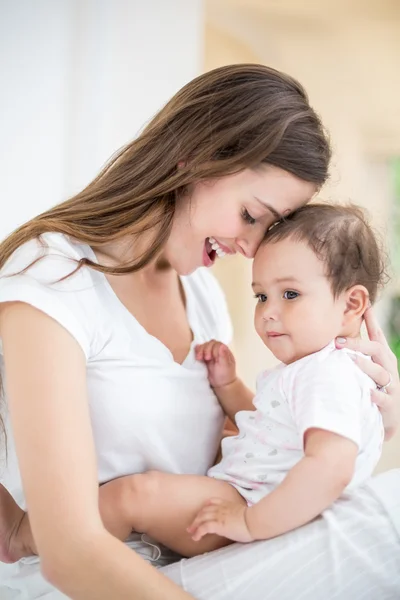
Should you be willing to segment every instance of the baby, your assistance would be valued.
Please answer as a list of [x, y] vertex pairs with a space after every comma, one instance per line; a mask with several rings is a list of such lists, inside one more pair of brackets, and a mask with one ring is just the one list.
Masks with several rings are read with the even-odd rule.
[[[383, 264], [377, 243], [361, 209], [323, 204], [310, 204], [269, 229], [256, 255], [253, 266], [253, 288], [256, 299], [255, 327], [263, 342], [280, 362], [279, 366], [259, 376], [255, 396], [236, 375], [235, 360], [229, 348], [215, 339], [196, 348], [196, 357], [207, 365], [209, 382], [227, 416], [236, 420], [239, 434], [222, 440], [222, 460], [210, 469], [207, 476], [181, 475], [152, 472], [124, 477], [101, 486], [100, 509], [106, 529], [124, 541], [132, 530], [145, 533], [184, 556], [192, 556], [221, 547], [234, 541], [247, 542], [274, 537], [301, 526], [315, 518], [345, 492], [365, 482], [371, 475], [380, 457], [384, 431], [379, 411], [369, 398], [375, 383], [357, 367], [357, 352], [335, 349], [334, 337], [359, 337], [364, 313], [375, 300], [384, 274]], [[6, 524], [0, 531], [0, 559], [11, 561], [36, 552], [27, 517], [3, 489], [0, 499], [1, 514], [6, 515]]]

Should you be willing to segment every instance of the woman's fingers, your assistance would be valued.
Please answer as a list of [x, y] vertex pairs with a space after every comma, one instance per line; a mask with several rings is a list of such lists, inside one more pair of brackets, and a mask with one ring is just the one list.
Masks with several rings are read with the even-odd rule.
[[373, 341], [377, 341], [381, 343], [389, 349], [389, 345], [383, 332], [377, 320], [373, 309], [371, 307], [364, 313], [364, 319], [366, 326], [368, 334], [369, 339]]
[[336, 338], [335, 343], [337, 348], [348, 348], [369, 356], [373, 359], [370, 361], [359, 356], [353, 358], [363, 371], [372, 378], [379, 387], [385, 387], [385, 390], [372, 390], [371, 395], [372, 401], [377, 404], [381, 412], [385, 431], [385, 438], [389, 439], [395, 431], [399, 423], [400, 401], [400, 381], [398, 369], [397, 358], [391, 350], [385, 336], [376, 319], [373, 311], [370, 307], [365, 314], [365, 321], [368, 333], [370, 339], [350, 338]]
[[393, 366], [388, 364], [388, 350], [380, 342], [367, 339], [355, 338], [340, 338], [336, 338], [336, 348], [347, 348], [372, 357], [373, 361], [379, 364], [386, 369]]
[[385, 392], [381, 391], [378, 389], [373, 389], [375, 390], [371, 390], [371, 400], [379, 407], [382, 412], [384, 411], [392, 408], [392, 399]]
[[371, 390], [371, 400], [378, 406], [383, 418], [385, 433], [385, 440], [387, 441], [391, 439], [396, 432], [399, 420], [399, 405], [395, 402], [393, 398], [386, 393], [377, 389]]
[[361, 368], [363, 372], [367, 374], [378, 386], [382, 387], [388, 384], [390, 380], [389, 372], [379, 364], [367, 359], [363, 358], [359, 355], [355, 355], [351, 357], [357, 365]]

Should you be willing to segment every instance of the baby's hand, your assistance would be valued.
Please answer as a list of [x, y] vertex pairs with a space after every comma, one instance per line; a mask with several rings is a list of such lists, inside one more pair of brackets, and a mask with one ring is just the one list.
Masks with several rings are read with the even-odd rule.
[[246, 543], [254, 541], [248, 529], [245, 516], [247, 507], [239, 503], [226, 501], [218, 498], [214, 498], [209, 500], [200, 511], [192, 523], [187, 529], [193, 540], [198, 541], [207, 534], [215, 534], [232, 540], [237, 542]]
[[210, 384], [214, 388], [228, 385], [234, 382], [236, 378], [236, 368], [235, 359], [229, 348], [224, 344], [215, 340], [211, 340], [204, 344], [198, 345], [195, 350], [196, 359], [205, 362], [208, 372], [208, 376]]

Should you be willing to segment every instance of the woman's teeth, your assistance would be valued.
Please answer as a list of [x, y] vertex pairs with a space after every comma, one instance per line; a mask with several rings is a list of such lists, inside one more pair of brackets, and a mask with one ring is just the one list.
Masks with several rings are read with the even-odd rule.
[[209, 237], [209, 241], [213, 250], [215, 251], [218, 256], [218, 257], [223, 258], [226, 254], [219, 245], [217, 241], [212, 237]]

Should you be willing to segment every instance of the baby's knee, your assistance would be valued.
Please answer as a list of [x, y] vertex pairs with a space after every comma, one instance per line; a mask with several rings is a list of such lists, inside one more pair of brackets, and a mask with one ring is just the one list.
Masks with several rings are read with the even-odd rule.
[[130, 495], [138, 502], [149, 502], [158, 494], [160, 487], [160, 481], [162, 474], [157, 471], [149, 471], [142, 474], [136, 474], [129, 477], [129, 483], [128, 481]]
[[138, 474], [128, 477], [125, 483], [125, 488], [123, 494], [123, 502], [125, 506], [129, 506], [130, 513], [133, 517], [132, 523], [134, 530], [142, 532], [146, 532], [154, 517], [154, 513], [156, 509], [157, 498], [159, 497], [160, 485], [160, 481], [162, 474], [156, 471], [152, 471], [141, 474]]

